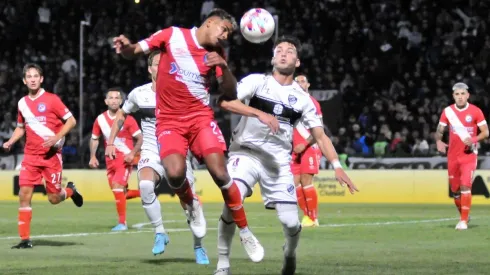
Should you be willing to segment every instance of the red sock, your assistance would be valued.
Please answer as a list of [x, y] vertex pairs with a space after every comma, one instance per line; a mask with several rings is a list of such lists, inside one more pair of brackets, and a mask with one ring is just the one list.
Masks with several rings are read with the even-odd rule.
[[462, 191], [461, 194], [461, 220], [463, 220], [467, 222], [468, 220], [469, 215], [471, 206], [471, 199], [472, 199], [471, 195], [471, 191]]
[[306, 215], [307, 217], [308, 213], [306, 205], [305, 197], [303, 191], [303, 189], [301, 185], [298, 185], [296, 188], [296, 192], [298, 203], [298, 205], [303, 212], [305, 217]]
[[221, 190], [225, 203], [230, 210], [234, 221], [240, 229], [247, 227], [248, 224], [244, 208], [243, 208], [241, 195], [239, 189], [234, 181], [225, 187], [220, 189]]
[[64, 191], [65, 189], [65, 200], [69, 198], [73, 195], [73, 189], [69, 188], [65, 188]]
[[315, 221], [317, 218], [318, 199], [316, 190], [314, 186], [314, 185], [303, 186], [303, 191], [305, 198], [306, 203], [306, 207], [308, 210], [308, 216], [309, 216], [311, 220]]
[[193, 194], [192, 189], [187, 179], [186, 179], [182, 185], [178, 188], [172, 188], [177, 196], [178, 196], [182, 204], [183, 203], [184, 203], [188, 205], [192, 205], [194, 199], [194, 195]]
[[118, 214], [119, 218], [118, 223], [122, 224], [126, 224], [126, 197], [123, 189], [113, 189], [113, 193], [116, 201], [116, 207]]
[[461, 197], [459, 196], [455, 197], [457, 196], [454, 197], [454, 202], [461, 216]]
[[21, 240], [25, 240], [30, 238], [30, 225], [32, 218], [32, 208], [30, 207], [21, 207], [20, 209], [19, 207], [18, 224], [18, 230]]
[[126, 193], [126, 199], [131, 199], [135, 198], [140, 197], [140, 191], [138, 190], [130, 190], [128, 189]]

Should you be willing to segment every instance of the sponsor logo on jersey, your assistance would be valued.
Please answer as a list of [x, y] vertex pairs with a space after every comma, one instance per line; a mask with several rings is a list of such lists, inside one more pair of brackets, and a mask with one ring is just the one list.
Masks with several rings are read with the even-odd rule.
[[283, 110], [283, 106], [280, 104], [275, 104], [275, 105], [273, 109], [274, 114], [278, 115], [282, 114]]
[[465, 121], [469, 123], [470, 122], [472, 121], [472, 116], [471, 115], [467, 115], [465, 118]]
[[40, 112], [45, 112], [46, 110], [46, 105], [43, 103], [39, 103], [37, 107], [37, 110]]
[[187, 81], [192, 82], [196, 82], [202, 84], [206, 83], [206, 82], [205, 78], [200, 75], [200, 73], [198, 73], [182, 69], [174, 62], [171, 62], [170, 67], [169, 74], [175, 74], [177, 75], [176, 79], [180, 81], [187, 82]]
[[290, 104], [290, 105], [294, 105], [297, 101], [297, 99], [294, 95], [290, 95], [288, 96], [288, 100]]

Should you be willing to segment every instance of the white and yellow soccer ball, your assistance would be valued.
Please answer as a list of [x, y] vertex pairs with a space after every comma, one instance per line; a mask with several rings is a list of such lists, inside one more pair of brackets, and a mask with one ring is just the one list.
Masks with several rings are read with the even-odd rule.
[[242, 34], [244, 38], [250, 42], [255, 43], [262, 43], [270, 39], [274, 32], [275, 28], [275, 22], [273, 17], [267, 10], [260, 8], [255, 8], [246, 12], [242, 17], [240, 21], [240, 29]]

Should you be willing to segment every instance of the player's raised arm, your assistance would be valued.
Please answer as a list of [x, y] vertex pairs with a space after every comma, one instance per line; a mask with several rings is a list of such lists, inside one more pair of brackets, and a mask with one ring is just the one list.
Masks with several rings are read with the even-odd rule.
[[165, 45], [169, 40], [172, 32], [172, 28], [166, 28], [166, 29], [158, 31], [146, 39], [142, 40], [137, 43], [132, 43], [127, 37], [123, 35], [113, 38], [113, 46], [115, 49], [117, 54], [121, 54], [124, 58], [128, 59], [132, 59], [142, 54], [148, 54], [152, 51], [163, 49]]

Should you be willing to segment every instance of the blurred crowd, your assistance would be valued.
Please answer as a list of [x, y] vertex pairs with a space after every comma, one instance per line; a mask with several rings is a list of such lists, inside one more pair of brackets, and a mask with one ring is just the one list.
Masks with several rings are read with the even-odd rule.
[[[279, 34], [295, 34], [304, 42], [299, 72], [307, 75], [313, 89], [339, 92], [342, 96], [342, 119], [338, 128], [330, 133], [338, 151], [348, 155], [377, 156], [435, 155], [435, 146], [433, 136], [442, 109], [452, 102], [450, 86], [459, 80], [470, 85], [470, 101], [480, 107], [487, 116], [489, 112], [490, 71], [488, 67], [490, 52], [490, 1], [464, 0], [433, 1], [429, 0], [267, 0], [259, 1], [237, 0], [209, 0], [201, 1], [141, 0], [138, 5], [131, 1], [19, 0], [5, 0], [0, 2], [0, 86], [0, 103], [4, 108], [4, 114], [0, 120], [0, 141], [8, 139], [15, 126], [17, 102], [26, 92], [21, 79], [21, 68], [27, 62], [37, 62], [45, 69], [44, 88], [59, 95], [77, 117], [79, 112], [79, 35], [80, 21], [86, 21], [84, 40], [84, 133], [88, 134], [97, 115], [106, 109], [103, 99], [107, 87], [120, 86], [126, 91], [149, 81], [144, 57], [136, 61], [127, 61], [116, 55], [111, 47], [111, 39], [122, 32], [133, 41], [141, 40], [157, 30], [173, 25], [187, 27], [198, 26], [203, 18], [215, 7], [221, 7], [233, 14], [238, 21], [245, 11], [253, 7], [263, 7], [279, 17]], [[228, 50], [229, 64], [238, 79], [250, 73], [269, 71], [272, 41], [259, 45], [249, 43], [237, 32], [232, 36]], [[74, 131], [66, 141], [65, 162], [77, 162], [86, 151]], [[214, 106], [222, 132], [229, 137], [231, 132], [230, 117]], [[490, 144], [485, 142], [480, 144], [482, 154], [490, 153]], [[22, 144], [18, 144], [16, 152], [22, 152]]]

